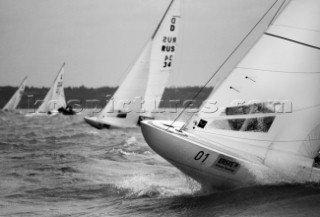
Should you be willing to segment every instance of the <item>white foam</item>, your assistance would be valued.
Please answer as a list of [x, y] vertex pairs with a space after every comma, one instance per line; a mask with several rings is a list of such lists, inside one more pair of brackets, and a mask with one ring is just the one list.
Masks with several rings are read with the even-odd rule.
[[120, 182], [116, 184], [117, 188], [122, 190], [127, 189], [128, 191], [127, 197], [170, 197], [180, 195], [194, 194], [194, 189], [191, 189], [189, 185], [184, 181], [182, 177], [170, 178], [164, 177], [160, 177], [150, 174], [141, 174], [127, 177]]
[[136, 137], [133, 136], [125, 140], [125, 142], [124, 146], [134, 145], [137, 144], [137, 140]]

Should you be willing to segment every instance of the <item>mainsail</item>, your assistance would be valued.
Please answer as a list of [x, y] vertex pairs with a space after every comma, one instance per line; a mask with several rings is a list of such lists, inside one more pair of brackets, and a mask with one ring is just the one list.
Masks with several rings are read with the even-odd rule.
[[155, 32], [152, 39], [152, 49], [150, 59], [149, 77], [148, 80], [147, 87], [144, 99], [144, 105], [143, 109], [147, 113], [142, 115], [149, 117], [153, 117], [154, 113], [151, 113], [158, 108], [162, 96], [167, 82], [170, 75], [172, 71], [172, 61], [173, 63], [178, 38], [179, 26], [181, 15], [180, 4], [180, 0], [175, 0], [177, 1], [172, 1], [160, 24], [158, 30], [157, 28]]
[[313, 159], [318, 153], [320, 148], [319, 128], [320, 118], [320, 99], [318, 95], [320, 88], [320, 0], [292, 0], [265, 32], [258, 41], [213, 94], [209, 98], [199, 113], [192, 118], [185, 130], [199, 136], [215, 142], [222, 142], [224, 146], [234, 150], [254, 155], [262, 159], [266, 165], [286, 171], [290, 171], [290, 167], [301, 168], [312, 165]]
[[57, 109], [61, 107], [66, 107], [66, 102], [64, 93], [63, 82], [64, 71], [65, 67], [65, 63], [64, 62], [56, 77], [49, 91], [48, 92], [39, 108], [37, 109], [36, 113], [46, 113], [59, 110]]
[[319, 165], [320, 133], [320, 99], [318, 95], [320, 88], [320, 0], [292, 0], [288, 3], [277, 0], [282, 6], [268, 28], [234, 68], [222, 81], [201, 108], [185, 125], [179, 121], [171, 123], [159, 120], [142, 122], [142, 131], [145, 138], [151, 148], [183, 172], [201, 183], [204, 188], [229, 188], [257, 184], [289, 181], [293, 182], [320, 181], [320, 168], [315, 168]]
[[157, 108], [159, 103], [172, 68], [172, 62], [176, 48], [178, 29], [180, 14], [180, 5], [179, 0], [172, 0], [168, 8], [151, 38], [149, 39], [142, 52], [112, 98], [97, 118], [102, 123], [118, 127], [132, 127], [136, 126], [139, 118], [139, 116], [145, 116], [152, 117], [151, 112]]
[[120, 126], [118, 127], [127, 126], [135, 126], [139, 117], [139, 113], [135, 111], [132, 111], [134, 102], [131, 100], [138, 100], [138, 98], [144, 96], [146, 88], [147, 78], [148, 80], [149, 62], [150, 50], [152, 42], [149, 40], [144, 49], [135, 63], [131, 69], [129, 73], [118, 89], [114, 95], [112, 100], [110, 100], [106, 106], [102, 111], [98, 117], [99, 120], [109, 123], [111, 125]]
[[27, 80], [27, 76], [26, 76], [21, 83], [19, 87], [12, 97], [11, 98], [3, 108], [2, 110], [5, 111], [11, 111], [16, 109], [23, 95], [26, 85]]

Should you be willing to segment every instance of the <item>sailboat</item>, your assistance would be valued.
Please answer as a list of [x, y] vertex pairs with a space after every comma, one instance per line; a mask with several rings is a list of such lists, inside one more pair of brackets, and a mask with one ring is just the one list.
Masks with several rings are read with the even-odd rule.
[[152, 36], [147, 42], [143, 50], [114, 95], [112, 100], [109, 101], [105, 107], [97, 117], [84, 117], [85, 121], [94, 127], [99, 129], [112, 127], [121, 128], [125, 128], [136, 127], [142, 119], [154, 119], [154, 112], [158, 107], [169, 76], [172, 70], [172, 63], [176, 48], [180, 15], [180, 0], [172, 0], [160, 22]]
[[268, 27], [223, 81], [217, 86], [199, 112], [186, 122], [173, 122], [154, 120], [143, 121], [141, 125], [143, 134], [147, 142], [152, 149], [184, 173], [199, 182], [204, 189], [227, 189], [261, 184], [319, 182], [320, 178], [319, 160], [320, 136], [320, 72], [320, 0], [292, 0], [288, 2], [277, 1], [276, 15]]
[[19, 87], [11, 98], [3, 108], [2, 110], [5, 111], [12, 111], [16, 109], [24, 93], [25, 87], [26, 87], [27, 79], [28, 77], [26, 76], [21, 83]]
[[[66, 101], [64, 93], [63, 83], [63, 79], [65, 68], [65, 64], [64, 62], [56, 77], [50, 89], [46, 95], [42, 103], [36, 111], [35, 114], [39, 114], [52, 115], [60, 113], [61, 113], [65, 114], [62, 112], [67, 109], [68, 111], [68, 107], [66, 105]], [[70, 108], [70, 114], [74, 114], [74, 113]]]

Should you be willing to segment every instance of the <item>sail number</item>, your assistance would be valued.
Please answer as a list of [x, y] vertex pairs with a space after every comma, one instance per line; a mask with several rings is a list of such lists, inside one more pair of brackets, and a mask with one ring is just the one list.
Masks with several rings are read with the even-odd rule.
[[59, 81], [57, 84], [56, 94], [60, 94], [62, 85], [62, 81]]
[[174, 16], [171, 20], [171, 22], [170, 31], [174, 31], [175, 29], [176, 18]]
[[[175, 50], [176, 37], [174, 36], [164, 36], [162, 41], [163, 43], [161, 47], [161, 51], [166, 53], [170, 53], [174, 54]], [[162, 68], [167, 68], [165, 69], [171, 68], [173, 57], [173, 55], [168, 54], [170, 55], [165, 55]], [[172, 17], [170, 21], [170, 31], [173, 32], [176, 30], [176, 26], [177, 22], [176, 17]]]
[[205, 162], [207, 158], [208, 158], [210, 154], [208, 153], [205, 154], [203, 151], [199, 151], [201, 152], [198, 152], [196, 156], [195, 155], [194, 160], [198, 161], [201, 160], [201, 163]]
[[163, 68], [170, 67], [171, 67], [171, 62], [173, 58], [173, 55], [166, 55], [165, 58], [164, 64]]

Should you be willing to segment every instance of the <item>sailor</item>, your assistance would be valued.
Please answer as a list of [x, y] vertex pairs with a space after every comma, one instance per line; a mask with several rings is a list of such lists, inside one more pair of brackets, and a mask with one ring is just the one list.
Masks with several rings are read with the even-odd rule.
[[320, 168], [320, 152], [316, 158], [315, 156], [313, 167]]
[[141, 116], [139, 116], [137, 123], [138, 126], [140, 126], [141, 120], [142, 122], [145, 118]]
[[66, 108], [66, 112], [69, 114], [75, 114], [75, 111], [74, 111], [72, 106], [71, 105], [67, 105]]
[[73, 109], [74, 108], [70, 105], [67, 105], [66, 108], [67, 111], [71, 112]]
[[64, 109], [65, 108], [61, 107], [59, 109], [58, 107], [58, 112], [61, 113], [62, 113]]

